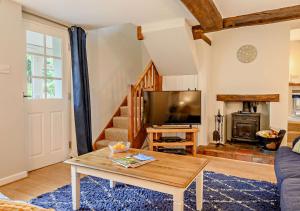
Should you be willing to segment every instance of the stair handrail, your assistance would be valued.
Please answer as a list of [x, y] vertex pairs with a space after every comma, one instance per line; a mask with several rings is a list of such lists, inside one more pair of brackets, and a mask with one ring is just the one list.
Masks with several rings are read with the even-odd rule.
[[155, 65], [152, 60], [145, 68], [144, 72], [135, 85], [129, 85], [128, 104], [128, 122], [129, 120], [128, 129], [128, 139], [131, 143], [132, 147], [136, 147], [135, 140], [142, 134], [140, 134], [143, 130], [143, 119], [142, 108], [143, 104], [142, 99], [144, 91], [162, 91], [162, 78], [159, 74]]

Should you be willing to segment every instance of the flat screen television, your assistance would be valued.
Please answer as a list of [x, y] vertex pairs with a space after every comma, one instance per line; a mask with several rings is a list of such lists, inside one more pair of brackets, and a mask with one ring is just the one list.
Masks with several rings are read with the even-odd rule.
[[194, 125], [201, 124], [201, 91], [148, 91], [144, 93], [144, 123], [149, 126], [158, 125]]

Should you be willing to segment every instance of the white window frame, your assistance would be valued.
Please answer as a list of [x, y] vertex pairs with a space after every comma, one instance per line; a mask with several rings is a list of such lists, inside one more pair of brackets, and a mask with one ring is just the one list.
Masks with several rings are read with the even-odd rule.
[[[25, 19], [24, 21], [25, 31], [25, 43], [26, 47], [25, 58], [26, 60], [27, 55], [40, 56], [44, 58], [44, 66], [45, 72], [43, 76], [32, 76], [32, 78], [43, 79], [45, 82], [45, 90], [43, 90], [45, 97], [40, 99], [30, 98], [30, 100], [61, 100], [67, 98], [67, 92], [69, 89], [67, 88], [69, 83], [68, 79], [69, 78], [65, 76], [70, 73], [68, 69], [69, 65], [67, 61], [69, 60], [67, 52], [69, 48], [68, 47], [68, 33], [66, 29], [62, 29], [58, 27], [56, 27]], [[40, 33], [44, 35], [44, 52], [43, 54], [27, 52], [27, 47], [26, 32], [29, 31]], [[46, 54], [46, 37], [47, 35], [59, 38], [61, 39], [61, 57], [53, 56]], [[46, 58], [61, 59], [62, 63], [62, 74], [61, 78], [59, 77], [47, 77], [47, 65]], [[47, 98], [47, 79], [60, 80], [62, 81], [62, 98]], [[26, 89], [27, 91], [27, 77], [26, 78]]]

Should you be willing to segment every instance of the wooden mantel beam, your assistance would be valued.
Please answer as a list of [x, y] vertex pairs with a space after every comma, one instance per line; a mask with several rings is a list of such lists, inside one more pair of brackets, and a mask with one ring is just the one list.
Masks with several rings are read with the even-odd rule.
[[274, 23], [293, 20], [298, 19], [300, 19], [300, 5], [295, 5], [297, 6], [294, 6], [265, 11], [238, 16], [225, 18], [223, 20], [223, 28], [217, 28], [219, 27], [211, 28], [205, 28], [202, 24], [193, 27], [193, 33], [201, 32], [204, 33], [213, 32], [221, 30], [241, 27], [257, 25], [269, 24]]
[[219, 29], [223, 28], [223, 24], [222, 17], [220, 13], [214, 3], [213, 0], [181, 0], [181, 1], [200, 23], [204, 30]]
[[278, 94], [261, 94], [257, 95], [217, 95], [216, 98], [217, 101], [232, 102], [270, 102], [279, 102], [280, 100], [280, 95]]

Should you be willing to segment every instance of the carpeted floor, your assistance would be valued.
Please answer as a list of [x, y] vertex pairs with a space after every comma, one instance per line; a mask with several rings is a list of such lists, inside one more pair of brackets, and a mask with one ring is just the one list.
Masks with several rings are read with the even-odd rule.
[[[209, 172], [204, 172], [204, 199], [203, 210], [228, 210], [232, 211], [239, 210], [258, 210], [265, 211], [280, 210], [279, 205], [279, 196], [278, 191], [275, 185], [267, 182], [251, 180]], [[81, 179], [81, 210], [128, 210], [132, 211], [145, 210], [149, 211], [158, 210], [172, 210], [172, 198], [170, 195], [122, 184], [118, 184], [114, 189], [109, 189], [109, 181], [89, 176]], [[59, 211], [62, 210], [71, 210], [71, 186], [67, 185], [53, 192], [44, 194], [30, 201], [32, 203], [47, 208], [54, 208]], [[185, 193], [185, 210], [188, 211], [196, 210], [195, 197], [195, 184], [193, 183]]]

